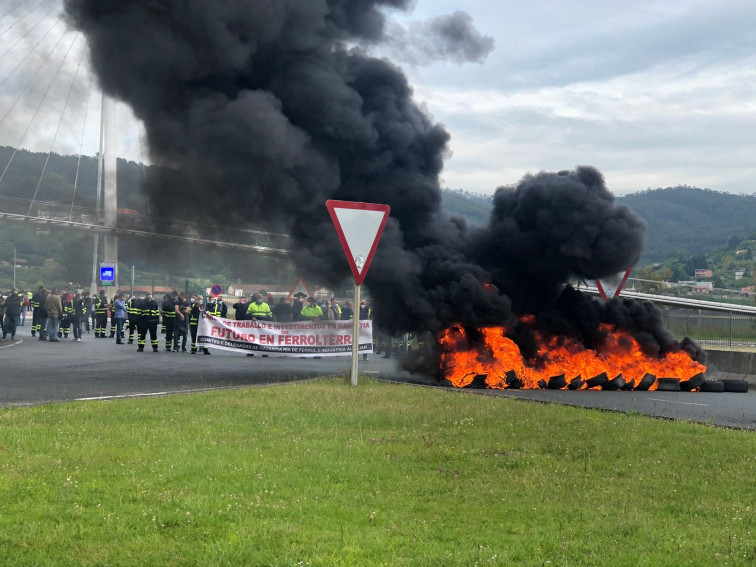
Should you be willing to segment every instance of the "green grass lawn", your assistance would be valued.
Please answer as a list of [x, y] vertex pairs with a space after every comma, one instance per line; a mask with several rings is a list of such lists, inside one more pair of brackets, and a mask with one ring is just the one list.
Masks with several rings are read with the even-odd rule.
[[556, 565], [696, 566], [756, 564], [756, 434], [613, 413], [362, 380], [357, 388], [341, 378], [304, 383], [160, 398], [50, 405], [0, 410], [0, 565], [321, 565], [325, 566]]

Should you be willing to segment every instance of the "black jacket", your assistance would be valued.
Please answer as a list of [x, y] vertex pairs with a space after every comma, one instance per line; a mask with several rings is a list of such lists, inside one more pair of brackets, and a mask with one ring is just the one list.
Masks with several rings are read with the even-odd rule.
[[21, 300], [18, 294], [11, 293], [4, 301], [5, 315], [12, 317], [18, 317], [20, 313]]

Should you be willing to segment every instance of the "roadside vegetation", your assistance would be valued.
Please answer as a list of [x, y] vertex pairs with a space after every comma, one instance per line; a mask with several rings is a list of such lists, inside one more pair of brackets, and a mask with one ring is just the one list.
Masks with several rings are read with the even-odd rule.
[[341, 379], [171, 397], [3, 409], [0, 413], [0, 565], [428, 565], [650, 565], [753, 565], [756, 561], [756, 482], [756, 437], [754, 433], [650, 418], [364, 380], [356, 388]]

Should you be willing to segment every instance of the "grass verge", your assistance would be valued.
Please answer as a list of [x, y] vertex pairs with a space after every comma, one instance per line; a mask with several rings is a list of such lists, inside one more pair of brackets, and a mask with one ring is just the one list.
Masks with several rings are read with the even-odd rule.
[[162, 398], [50, 405], [0, 410], [0, 565], [403, 565], [420, 566], [461, 565], [753, 565], [756, 561], [756, 481], [756, 436], [752, 433], [610, 413], [362, 380], [356, 389], [341, 379]]

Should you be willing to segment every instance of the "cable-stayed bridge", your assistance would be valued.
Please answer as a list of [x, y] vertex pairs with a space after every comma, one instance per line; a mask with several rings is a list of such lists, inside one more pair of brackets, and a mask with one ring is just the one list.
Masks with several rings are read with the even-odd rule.
[[[146, 211], [122, 208], [116, 199], [116, 157], [136, 162], [142, 169], [141, 179], [145, 179], [146, 159], [143, 127], [127, 106], [106, 102], [89, 67], [87, 45], [83, 35], [66, 27], [62, 0], [0, 0], [0, 145], [11, 149], [0, 161], [0, 220], [47, 226], [53, 226], [90, 233], [105, 240], [105, 260], [117, 260], [117, 236], [165, 240], [245, 250], [265, 255], [286, 255], [288, 235], [258, 230], [254, 227], [239, 228], [190, 222], [180, 218], [154, 218]], [[28, 171], [21, 164], [26, 150], [45, 155], [34, 181], [22, 184], [20, 178]], [[84, 175], [82, 160], [92, 159], [88, 156], [98, 156], [97, 177]], [[53, 162], [61, 156], [75, 157], [75, 167], [53, 170]]]
[[[169, 219], [159, 219], [128, 212], [114, 212], [47, 202], [5, 197], [0, 197], [0, 221], [9, 221], [27, 223], [43, 227], [48, 226], [63, 227], [93, 234], [163, 239], [202, 245], [248, 250], [264, 254], [277, 255], [286, 255], [288, 235], [260, 230], [232, 228], [227, 226], [212, 225]], [[116, 216], [115, 222], [110, 226], [103, 224], [101, 219], [106, 215]]]

